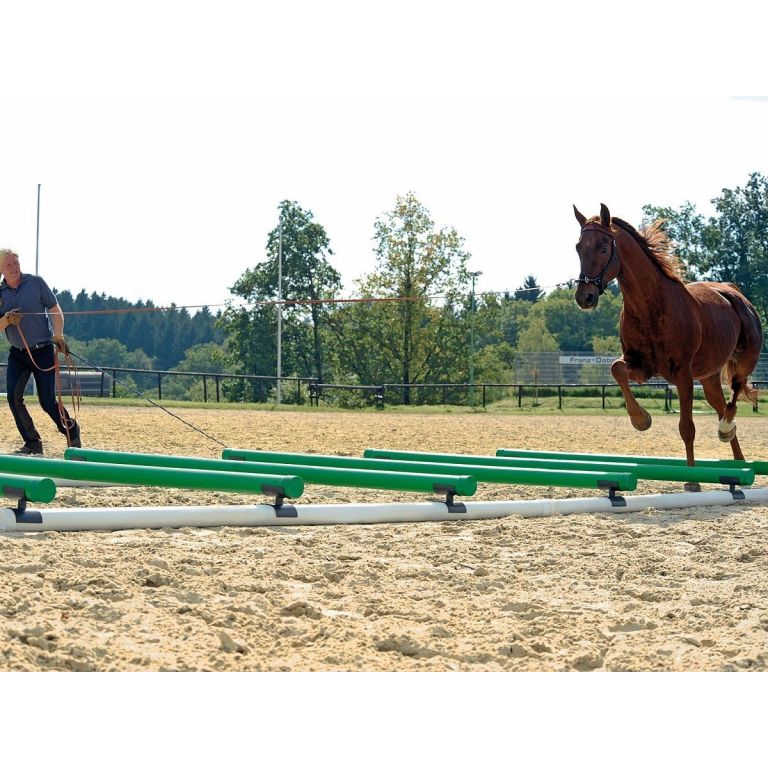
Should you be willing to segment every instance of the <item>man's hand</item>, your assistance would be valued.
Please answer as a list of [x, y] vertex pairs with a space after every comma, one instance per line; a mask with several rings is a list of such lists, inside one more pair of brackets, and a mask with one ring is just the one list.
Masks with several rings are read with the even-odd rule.
[[59, 352], [67, 355], [70, 351], [64, 335], [54, 336], [53, 341]]
[[12, 310], [7, 312], [5, 316], [7, 320], [9, 325], [18, 326], [22, 319], [23, 315], [20, 311], [16, 310]]

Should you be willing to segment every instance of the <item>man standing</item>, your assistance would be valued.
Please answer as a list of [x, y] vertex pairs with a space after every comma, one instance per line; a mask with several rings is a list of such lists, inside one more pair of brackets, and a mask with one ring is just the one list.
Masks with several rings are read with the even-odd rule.
[[68, 351], [63, 333], [64, 316], [55, 296], [42, 277], [21, 272], [18, 254], [8, 249], [1, 249], [0, 254], [0, 269], [3, 279], [0, 283], [0, 330], [5, 330], [10, 346], [7, 368], [7, 389], [9, 406], [25, 444], [14, 453], [22, 455], [43, 455], [42, 441], [24, 402], [24, 391], [31, 375], [35, 378], [40, 404], [56, 425], [59, 432], [65, 435], [69, 446], [81, 447], [80, 427], [57, 402], [55, 388], [55, 351]]

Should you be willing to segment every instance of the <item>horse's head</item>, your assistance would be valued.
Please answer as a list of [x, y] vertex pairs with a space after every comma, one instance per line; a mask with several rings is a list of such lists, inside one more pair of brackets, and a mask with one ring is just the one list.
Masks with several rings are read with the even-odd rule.
[[608, 283], [618, 276], [619, 266], [616, 242], [611, 226], [611, 216], [607, 207], [602, 203], [600, 216], [589, 220], [574, 207], [575, 216], [581, 227], [581, 234], [576, 246], [580, 261], [580, 271], [575, 294], [576, 301], [582, 309], [591, 310], [597, 307], [598, 301]]

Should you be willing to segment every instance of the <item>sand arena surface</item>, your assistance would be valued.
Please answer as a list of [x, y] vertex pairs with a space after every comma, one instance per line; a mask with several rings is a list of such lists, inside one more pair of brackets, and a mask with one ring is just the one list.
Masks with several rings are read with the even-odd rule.
[[[718, 507], [529, 519], [358, 526], [179, 529], [68, 533], [0, 533], [0, 670], [531, 670], [765, 670], [768, 666], [768, 512], [767, 508]], [[366, 446], [489, 454], [501, 446], [681, 456], [676, 416], [657, 415], [651, 431], [637, 434], [624, 416], [410, 415], [399, 413], [309, 413], [183, 409], [178, 414], [229, 446], [360, 455]], [[84, 444], [89, 447], [217, 457], [221, 447], [157, 409], [89, 406], [81, 411]], [[93, 506], [258, 503], [265, 497], [168, 489], [61, 489], [51, 506]], [[425, 500], [423, 496], [309, 485], [299, 503]], [[476, 500], [596, 495], [588, 491], [479, 484]], [[738, 419], [740, 440], [748, 458], [768, 459], [768, 441], [763, 417]], [[698, 456], [728, 458], [730, 450], [717, 440], [715, 416], [696, 416]], [[36, 405], [30, 407], [50, 456], [61, 456], [65, 443]], [[18, 448], [17, 433], [6, 407], [0, 408], [0, 451]], [[640, 482], [637, 493], [682, 490], [679, 484]]]

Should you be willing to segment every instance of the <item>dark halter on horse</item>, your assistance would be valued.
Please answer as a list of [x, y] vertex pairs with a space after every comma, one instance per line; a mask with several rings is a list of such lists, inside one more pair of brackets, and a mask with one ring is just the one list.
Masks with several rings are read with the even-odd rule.
[[582, 272], [576, 281], [577, 284], [593, 284], [597, 286], [600, 295], [603, 295], [605, 290], [604, 277], [613, 260], [618, 258], [616, 246], [616, 241], [611, 231], [602, 226], [593, 223], [589, 223], [582, 228], [581, 232], [592, 230], [601, 232], [611, 237], [611, 253], [609, 259], [599, 274], [594, 277], [588, 277]]

